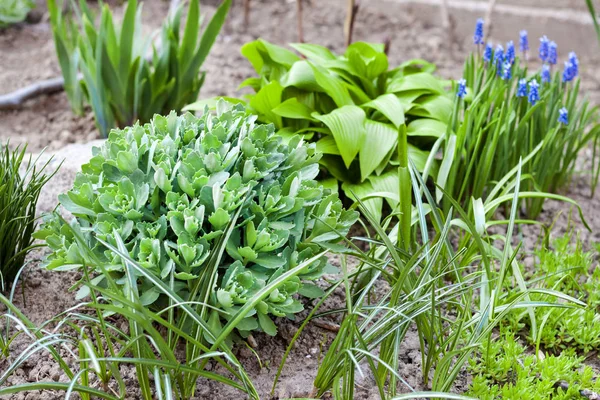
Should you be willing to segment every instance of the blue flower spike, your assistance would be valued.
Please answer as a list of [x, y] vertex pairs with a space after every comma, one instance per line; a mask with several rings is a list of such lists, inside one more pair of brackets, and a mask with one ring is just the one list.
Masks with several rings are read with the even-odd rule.
[[519, 97], [526, 97], [527, 95], [527, 80], [524, 78], [523, 78], [519, 80], [517, 88], [516, 96]]
[[512, 64], [507, 59], [502, 65], [502, 79], [505, 80], [510, 80], [512, 76]]
[[475, 30], [473, 38], [474, 40], [474, 44], [479, 45], [483, 44], [484, 43], [483, 36], [483, 29], [484, 21], [482, 18], [478, 18], [476, 22]]
[[556, 42], [552, 41], [551, 40], [548, 44], [548, 55], [547, 62], [552, 65], [556, 65], [558, 57], [557, 46]]
[[502, 46], [503, 45], [498, 44], [494, 53], [494, 65], [496, 66], [497, 70], [497, 75], [500, 76], [502, 72], [502, 63], [504, 56], [504, 50]]
[[564, 107], [562, 107], [559, 111], [559, 113], [558, 122], [564, 125], [568, 125], [568, 110]]
[[575, 52], [570, 52], [569, 55], [569, 62], [571, 62], [572, 66], [572, 72], [574, 76], [572, 77], [577, 77], [579, 74], [579, 61]]
[[577, 69], [578, 67], [573, 64], [573, 63], [569, 61], [565, 61], [564, 65], [563, 78], [563, 82], [569, 82], [573, 80], [576, 77], [577, 73]]
[[529, 89], [528, 100], [529, 102], [532, 106], [536, 104], [539, 100], [539, 86], [538, 81], [534, 79], [529, 82]]
[[540, 59], [544, 62], [547, 62], [549, 53], [549, 42], [548, 37], [544, 35], [540, 40], [539, 55]]
[[526, 53], [529, 49], [528, 32], [525, 30], [521, 30], [520, 33], [519, 46], [520, 50], [522, 53]]
[[484, 62], [488, 63], [492, 60], [493, 54], [492, 44], [489, 41], [486, 45], [483, 55], [483, 58]]
[[463, 77], [463, 79], [458, 80], [458, 86], [457, 97], [461, 98], [462, 100], [466, 94], [466, 81]]
[[550, 66], [547, 64], [542, 65], [541, 78], [542, 83], [550, 83], [551, 79], [551, 77]]
[[504, 59], [511, 64], [513, 64], [515, 60], [516, 57], [515, 52], [515, 47], [513, 41], [509, 41], [506, 46], [506, 53]]

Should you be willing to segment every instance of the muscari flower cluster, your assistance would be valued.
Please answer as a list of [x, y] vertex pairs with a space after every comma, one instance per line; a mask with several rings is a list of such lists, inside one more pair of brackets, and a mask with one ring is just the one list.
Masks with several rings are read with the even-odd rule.
[[[487, 42], [482, 57], [483, 60], [486, 65], [493, 65], [496, 69], [496, 75], [504, 80], [510, 80], [512, 77], [512, 67], [516, 61], [515, 47], [513, 41], [509, 41], [506, 45], [506, 52], [500, 43], [494, 51], [492, 42]], [[539, 57], [543, 63], [540, 74], [540, 78], [542, 84], [551, 82], [551, 70], [552, 66], [557, 64], [558, 60], [558, 47], [556, 43], [544, 35], [540, 40], [539, 53]], [[534, 105], [540, 100], [539, 85], [537, 79], [532, 79], [529, 83], [525, 78], [521, 78], [517, 86], [516, 97], [522, 98], [527, 97], [529, 104]], [[564, 69], [562, 75], [562, 81], [566, 83], [571, 81], [579, 75], [579, 62], [576, 54], [572, 51], [569, 55], [568, 60], [564, 62]], [[529, 45], [528, 34], [526, 30], [521, 30], [519, 38], [519, 51], [525, 55], [529, 49]], [[478, 45], [483, 44], [483, 21], [481, 18], [477, 20], [474, 36], [474, 43]], [[559, 112], [558, 122], [568, 125], [568, 113], [567, 109], [563, 107]], [[457, 95], [462, 98], [466, 92], [462, 91], [459, 81], [459, 91]]]
[[[512, 77], [512, 73], [511, 68], [516, 58], [514, 41], [509, 41], [506, 45], [506, 52], [502, 44], [497, 45], [494, 52], [492, 42], [487, 42], [482, 57], [487, 66], [491, 64], [495, 66], [497, 75], [503, 79], [507, 80]], [[551, 66], [556, 65], [558, 61], [558, 47], [556, 43], [544, 35], [540, 40], [539, 52], [539, 56], [543, 64], [541, 72], [541, 83], [549, 83], [551, 80]], [[562, 77], [563, 82], [570, 82], [578, 76], [579, 72], [579, 62], [575, 53], [571, 52], [567, 61], [565, 61]], [[519, 51], [525, 55], [529, 48], [529, 42], [527, 30], [521, 30], [519, 40]], [[479, 18], [476, 24], [474, 36], [474, 44], [483, 44], [483, 20]]]

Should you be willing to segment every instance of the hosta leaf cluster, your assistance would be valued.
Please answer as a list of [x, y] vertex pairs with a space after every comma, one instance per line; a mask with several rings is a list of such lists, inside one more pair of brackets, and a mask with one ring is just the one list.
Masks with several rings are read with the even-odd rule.
[[[259, 76], [246, 80], [241, 86], [249, 86], [256, 92], [248, 97], [248, 106], [259, 115], [260, 121], [273, 123], [282, 135], [300, 134], [317, 144], [317, 149], [324, 153], [321, 163], [329, 176], [338, 180], [349, 197], [364, 197], [376, 192], [390, 192], [396, 195], [387, 197], [392, 205], [398, 196], [398, 180], [396, 168], [399, 164], [396, 150], [400, 128], [407, 131], [409, 139], [409, 156], [420, 171], [424, 168], [432, 143], [446, 132], [454, 103], [446, 92], [444, 82], [432, 75], [435, 66], [422, 60], [413, 60], [391, 70], [383, 45], [358, 42], [349, 46], [343, 55], [336, 55], [324, 47], [312, 44], [292, 44], [300, 55], [260, 39], [243, 46], [242, 53], [250, 62]], [[375, 216], [381, 213], [382, 199], [368, 200], [368, 207]], [[188, 109], [201, 109], [206, 102], [200, 101]]]
[[[255, 116], [248, 116], [240, 104], [232, 109], [228, 104], [220, 102], [216, 116], [207, 112], [200, 119], [189, 114], [179, 117], [173, 113], [167, 117], [157, 116], [149, 124], [112, 131], [105, 145], [96, 149], [93, 157], [77, 176], [72, 190], [58, 198], [62, 206], [76, 217], [70, 230], [57, 216], [47, 222], [38, 236], [45, 238], [53, 251], [46, 262], [51, 269], [103, 264], [110, 266], [110, 274], [124, 274], [122, 258], [107, 249], [99, 240], [105, 241], [117, 248], [123, 243], [133, 260], [159, 276], [185, 299], [196, 300], [203, 286], [209, 285], [209, 301], [231, 315], [259, 290], [286, 271], [322, 251], [323, 247], [340, 240], [357, 218], [356, 212], [344, 210], [336, 194], [325, 189], [314, 179], [318, 173], [319, 154], [314, 144], [307, 145], [298, 137], [284, 144], [271, 125], [255, 124]], [[238, 328], [241, 332], [260, 328], [274, 334], [275, 328], [269, 317], [291, 315], [301, 310], [302, 306], [294, 295], [319, 296], [320, 289], [305, 282], [319, 278], [329, 267], [324, 257], [307, 267], [298, 277], [287, 281], [270, 294]], [[145, 304], [160, 304], [161, 300], [154, 287], [140, 278], [138, 282], [141, 298]], [[80, 252], [76, 237], [79, 233], [94, 251], [91, 255]], [[220, 320], [216, 312], [210, 323], [218, 327]]]

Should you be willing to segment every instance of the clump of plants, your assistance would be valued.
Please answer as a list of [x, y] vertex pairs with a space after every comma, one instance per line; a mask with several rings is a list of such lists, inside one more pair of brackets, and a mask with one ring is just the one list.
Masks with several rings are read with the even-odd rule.
[[232, 1], [224, 0], [202, 32], [199, 0], [190, 0], [184, 29], [180, 30], [183, 4], [176, 8], [164, 21], [161, 29], [160, 44], [153, 43], [153, 36], [142, 35], [141, 13], [142, 9], [136, 0], [128, 0], [123, 21], [116, 24], [108, 5], [103, 6], [99, 22], [85, 2], [80, 0], [78, 8], [72, 1], [74, 11], [70, 14], [63, 14], [60, 1], [49, 0], [48, 4], [57, 53], [67, 92], [71, 105], [76, 113], [81, 113], [84, 103], [91, 105], [99, 131], [106, 136], [111, 128], [129, 126], [138, 120], [142, 123], [148, 122], [155, 113], [166, 115], [172, 110], [180, 111], [183, 106], [196, 100], [204, 80], [204, 74], [200, 70], [223, 24]]
[[0, 146], [0, 286], [3, 292], [5, 285], [11, 284], [24, 264], [26, 255], [34, 248], [32, 235], [37, 227], [36, 206], [41, 191], [43, 187], [54, 174], [48, 172], [48, 163], [38, 165], [39, 158], [33, 160], [31, 156], [26, 160], [26, 146], [18, 147], [13, 150], [6, 144]]
[[14, 23], [22, 22], [26, 17], [29, 12], [34, 8], [36, 4], [34, 0], [3, 0], [0, 4], [0, 29]]
[[600, 390], [600, 383], [597, 379], [591, 367], [582, 365], [583, 358], [578, 356], [572, 351], [565, 351], [558, 355], [528, 354], [527, 348], [522, 345], [510, 330], [503, 329], [498, 339], [487, 342], [484, 347], [479, 358], [473, 358], [469, 363], [469, 370], [475, 375], [470, 388], [466, 394], [478, 399], [490, 400], [499, 398], [508, 399], [518, 399], [523, 398], [540, 400], [549, 398], [556, 399], [595, 398]]
[[[558, 69], [559, 56], [556, 43], [544, 37], [540, 41], [539, 56], [543, 63], [542, 69], [531, 72], [527, 62], [529, 47], [527, 32], [522, 30], [519, 41], [520, 57], [512, 41], [507, 43], [505, 48], [499, 44], [494, 49], [491, 43], [484, 44], [481, 21], [474, 37], [479, 52], [470, 56], [465, 65], [463, 79], [459, 81], [456, 90], [457, 104], [451, 130], [443, 137], [444, 159], [437, 181], [444, 183], [445, 190], [455, 199], [465, 204], [472, 198], [485, 198], [493, 182], [500, 181], [521, 159], [528, 161], [523, 163], [524, 189], [530, 191], [553, 192], [568, 183], [575, 169], [579, 152], [591, 143], [596, 149], [600, 136], [600, 127], [591, 125], [598, 117], [597, 109], [579, 96], [579, 60], [572, 51], [565, 61], [563, 70]], [[534, 218], [541, 213], [544, 197], [532, 197], [524, 202], [527, 214]], [[595, 151], [592, 160], [591, 185], [594, 192], [600, 169]]]
[[[366, 200], [366, 206], [378, 218], [381, 214], [383, 196], [392, 206], [397, 203], [399, 186], [397, 168], [400, 164], [396, 150], [404, 135], [409, 137], [408, 155], [419, 170], [423, 170], [433, 142], [445, 133], [452, 114], [452, 100], [445, 88], [445, 82], [433, 76], [434, 65], [422, 60], [411, 60], [391, 70], [383, 45], [359, 42], [349, 45], [344, 54], [338, 56], [325, 47], [312, 44], [291, 44], [298, 54], [260, 39], [242, 46], [242, 53], [252, 64], [258, 76], [246, 80], [240, 87], [251, 87], [255, 92], [246, 98], [250, 109], [259, 116], [260, 121], [274, 124], [279, 134], [289, 138], [298, 134], [315, 144], [324, 155], [320, 161], [328, 187], [336, 188], [339, 180], [342, 189], [348, 197], [365, 199], [374, 192], [389, 194]], [[201, 101], [186, 108], [193, 110], [203, 108], [206, 102]]]
[[[535, 253], [536, 261], [534, 270], [529, 279], [533, 285], [559, 291], [581, 300], [587, 306], [583, 308], [549, 309], [542, 309], [535, 311], [540, 325], [537, 335], [527, 335], [528, 340], [537, 347], [542, 347], [557, 354], [566, 349], [575, 349], [585, 354], [600, 349], [600, 316], [598, 312], [600, 304], [600, 273], [594, 260], [598, 251], [585, 251], [579, 239], [574, 240], [570, 232], [552, 242], [552, 246], [544, 244]], [[523, 314], [515, 312], [509, 318], [510, 325], [514, 330], [519, 331], [528, 326], [528, 320], [523, 318]], [[535, 300], [545, 300], [546, 296], [535, 296]]]
[[[320, 156], [314, 144], [306, 144], [299, 136], [284, 144], [271, 125], [260, 124], [239, 105], [232, 108], [226, 102], [220, 102], [215, 116], [207, 112], [200, 118], [187, 114], [180, 117], [173, 113], [166, 117], [157, 116], [149, 123], [111, 132], [107, 141], [82, 168], [75, 181], [73, 189], [59, 197], [60, 204], [77, 218], [69, 225], [56, 216], [47, 221], [36, 237], [45, 239], [52, 251], [46, 263], [49, 269], [80, 268], [84, 265], [97, 266], [99, 275], [94, 282], [100, 285], [110, 275], [124, 276], [127, 261], [106, 246], [119, 249], [169, 286], [182, 298], [212, 305], [222, 311], [207, 308], [213, 329], [220, 330], [221, 319], [226, 320], [270, 283], [340, 240], [357, 218], [357, 212], [344, 210], [338, 196], [314, 180], [319, 171], [318, 163]], [[236, 327], [240, 333], [259, 329], [274, 335], [276, 330], [270, 317], [291, 316], [303, 309], [295, 294], [317, 297], [323, 292], [309, 282], [332, 270], [325, 257], [318, 257], [295, 276], [287, 278]], [[136, 281], [142, 305], [165, 306], [165, 300], [152, 282], [140, 276]], [[83, 240], [92, 250], [92, 256], [81, 251], [77, 240]]]

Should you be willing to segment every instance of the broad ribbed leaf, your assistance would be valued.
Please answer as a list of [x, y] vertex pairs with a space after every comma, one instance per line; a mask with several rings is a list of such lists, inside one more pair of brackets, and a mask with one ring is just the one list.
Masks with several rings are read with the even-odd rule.
[[370, 176], [368, 180], [370, 181], [372, 186], [375, 193], [390, 193], [396, 196], [395, 198], [385, 197], [386, 200], [392, 209], [396, 208], [398, 204], [399, 192], [399, 177], [397, 171], [391, 171], [386, 173], [379, 176], [374, 175]]
[[272, 111], [273, 113], [282, 117], [294, 119], [304, 119], [314, 121], [318, 121], [312, 117], [311, 114], [314, 110], [313, 110], [304, 104], [300, 102], [294, 97], [287, 100], [275, 107]]
[[342, 81], [325, 69], [319, 66], [311, 65], [313, 69], [316, 80], [318, 84], [326, 94], [330, 96], [338, 107], [348, 106], [354, 104], [348, 90]]
[[365, 124], [366, 132], [366, 139], [360, 151], [360, 160], [361, 180], [364, 181], [379, 165], [382, 161], [396, 145], [398, 137], [398, 130], [393, 125], [385, 123], [374, 121], [367, 119]]
[[325, 154], [340, 155], [340, 152], [336, 144], [334, 137], [331, 135], [326, 135], [319, 139], [316, 143], [317, 152], [318, 151]]
[[323, 62], [329, 60], [335, 60], [336, 56], [328, 49], [326, 47], [314, 44], [299, 43], [289, 44], [293, 48], [309, 60], [317, 62]]
[[433, 119], [414, 119], [407, 127], [407, 136], [421, 136], [434, 137], [438, 138], [443, 135], [444, 135], [447, 129], [447, 125], [440, 121]]
[[423, 72], [404, 76], [393, 80], [392, 80], [387, 87], [387, 91], [393, 93], [406, 91], [419, 90], [424, 90], [439, 94], [444, 94], [445, 92], [444, 88], [440, 81], [432, 75], [428, 73]]
[[453, 101], [444, 96], [427, 96], [424, 98], [419, 100], [417, 106], [406, 113], [417, 116], [434, 118], [444, 122], [449, 122], [453, 111]]
[[364, 112], [360, 107], [354, 106], [343, 106], [326, 115], [319, 115], [313, 114], [313, 116], [325, 124], [331, 131], [344, 162], [345, 166], [348, 168], [357, 155], [364, 142], [366, 134], [365, 122], [366, 116]]
[[281, 104], [281, 96], [284, 88], [276, 81], [272, 81], [261, 89], [255, 96], [253, 96], [249, 102], [250, 106], [261, 116], [267, 121], [275, 124], [278, 129], [282, 127], [281, 117], [273, 112], [274, 108]]
[[313, 70], [307, 61], [304, 60], [294, 63], [287, 73], [282, 79], [281, 82], [284, 87], [288, 87], [292, 86], [303, 90], [310, 91], [322, 92], [323, 88], [317, 83]]
[[373, 100], [367, 103], [362, 105], [363, 108], [373, 108], [380, 112], [387, 118], [391, 121], [393, 125], [397, 128], [405, 122], [404, 113], [404, 109], [398, 97], [393, 94], [389, 93], [380, 96]]

